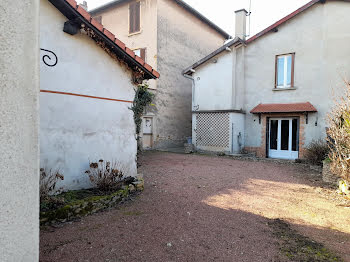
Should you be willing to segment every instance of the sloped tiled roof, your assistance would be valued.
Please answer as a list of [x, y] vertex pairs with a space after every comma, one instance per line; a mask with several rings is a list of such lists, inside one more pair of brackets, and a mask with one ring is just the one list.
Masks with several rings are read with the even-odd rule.
[[308, 112], [317, 112], [317, 109], [309, 102], [306, 102], [302, 103], [298, 103], [278, 104], [260, 104], [250, 111], [253, 114], [275, 113], [287, 113]]
[[[270, 32], [271, 32], [277, 28], [281, 25], [285, 23], [311, 7], [318, 3], [325, 3], [325, 0], [312, 0], [295, 11], [291, 13], [265, 29], [250, 38], [243, 43], [247, 45], [250, 44], [257, 39]], [[193, 66], [183, 71], [183, 73], [187, 74], [191, 74], [191, 73], [190, 69], [194, 69], [208, 60], [213, 57], [207, 56], [209, 57], [204, 58], [198, 62], [194, 64], [194, 68]], [[226, 49], [222, 47], [213, 52], [216, 55], [224, 51]], [[350, 4], [350, 0], [327, 0], [330, 1], [342, 1], [349, 2]]]
[[130, 68], [135, 71], [140, 71], [144, 73], [144, 79], [155, 79], [160, 77], [160, 74], [148, 64], [140, 57], [138, 56], [121, 41], [112, 33], [96, 20], [84, 9], [80, 6], [79, 6], [75, 0], [49, 0], [58, 10], [70, 20], [79, 21], [83, 23], [99, 37], [109, 49], [112, 52], [120, 59], [127, 63]]

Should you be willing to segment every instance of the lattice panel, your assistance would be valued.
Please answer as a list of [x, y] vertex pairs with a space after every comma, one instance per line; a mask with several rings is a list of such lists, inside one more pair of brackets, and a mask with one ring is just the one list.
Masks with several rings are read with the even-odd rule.
[[230, 123], [229, 114], [223, 113], [198, 113], [196, 117], [196, 142], [197, 146], [203, 146], [222, 147], [226, 148], [229, 147]]

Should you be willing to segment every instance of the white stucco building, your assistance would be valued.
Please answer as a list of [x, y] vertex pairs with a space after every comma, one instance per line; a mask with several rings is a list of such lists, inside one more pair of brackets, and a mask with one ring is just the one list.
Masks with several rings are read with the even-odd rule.
[[147, 64], [97, 21], [91, 18], [87, 12], [73, 0], [40, 0], [40, 45], [41, 51], [40, 72], [40, 167], [58, 171], [66, 177], [60, 185], [67, 189], [77, 189], [91, 187], [89, 180], [84, 172], [88, 169], [89, 163], [101, 159], [112, 162], [116, 162], [126, 176], [133, 176], [137, 174], [136, 160], [137, 146], [133, 113], [130, 108], [134, 99], [136, 84], [145, 79], [155, 79], [159, 77], [158, 73]]
[[305, 147], [313, 140], [326, 137], [326, 117], [332, 106], [334, 96], [340, 95], [344, 84], [343, 79], [350, 79], [350, 31], [348, 26], [350, 22], [350, 2], [333, 0], [324, 1], [314, 0], [292, 13], [251, 38], [246, 39], [246, 10], [236, 10], [236, 38], [211, 54], [184, 70], [184, 75], [193, 79], [192, 114], [192, 126], [193, 142], [198, 150], [222, 151], [230, 153], [253, 152], [262, 157], [294, 159], [303, 157]]
[[141, 141], [144, 148], [163, 149], [182, 146], [187, 138], [191, 136], [191, 81], [182, 77], [182, 70], [187, 66], [222, 45], [231, 36], [217, 26], [189, 5], [184, 0], [113, 0], [90, 11], [92, 16], [98, 19], [132, 49], [137, 52], [153, 67], [160, 72], [161, 78], [157, 81], [149, 80], [150, 88], [155, 95], [154, 106], [148, 108], [144, 115]]

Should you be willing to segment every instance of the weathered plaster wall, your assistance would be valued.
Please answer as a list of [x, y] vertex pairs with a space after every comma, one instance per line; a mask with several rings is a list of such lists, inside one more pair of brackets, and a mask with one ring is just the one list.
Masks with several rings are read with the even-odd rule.
[[230, 116], [230, 123], [231, 127], [230, 134], [230, 146], [231, 144], [230, 152], [236, 154], [241, 153], [244, 147], [245, 143], [245, 114], [239, 113], [231, 113]]
[[[94, 14], [94, 17], [102, 15], [102, 24], [113, 33], [130, 48], [134, 50], [135, 49], [146, 48], [146, 62], [157, 70], [157, 0], [141, 0], [141, 33], [129, 34], [129, 2], [126, 2], [115, 7], [105, 10], [100, 13]], [[157, 80], [149, 80], [150, 88], [157, 88]]]
[[173, 1], [169, 0], [158, 0], [158, 70], [161, 74], [158, 84], [158, 89], [156, 95], [156, 119], [154, 127], [155, 133], [155, 147], [160, 148], [182, 145], [186, 137], [191, 136], [191, 100], [192, 85], [191, 81], [182, 76], [182, 70], [216, 49], [224, 43], [224, 37], [184, 9]]
[[[31, 261], [38, 261], [39, 245], [39, 161], [38, 128], [39, 120], [38, 107], [39, 85], [39, 68], [38, 64], [39, 48], [39, 0], [25, 0], [21, 1], [1, 0], [0, 5], [1, 14], [0, 21], [1, 40], [0, 45], [0, 149], [1, 153], [0, 166], [0, 260], [4, 262]], [[25, 30], [22, 29], [25, 24]]]
[[153, 118], [153, 144], [155, 148], [162, 148], [182, 145], [186, 137], [191, 135], [191, 81], [183, 78], [181, 72], [185, 67], [221, 46], [225, 39], [213, 29], [172, 1], [168, 0], [141, 0], [141, 33], [129, 35], [129, 1], [93, 15], [97, 16], [102, 15], [102, 23], [130, 48], [135, 49], [146, 47], [147, 62], [162, 74], [158, 81], [150, 80], [150, 88], [156, 89], [155, 107], [150, 107], [145, 116]]
[[[136, 155], [137, 149], [135, 137], [135, 128], [132, 111], [128, 108], [132, 105], [127, 103], [48, 93], [41, 93], [40, 101], [41, 105], [40, 115], [41, 119], [40, 131], [41, 153], [41, 167], [58, 169], [66, 178], [59, 186], [63, 186], [67, 189], [77, 189], [91, 186], [84, 171], [88, 169], [89, 161], [95, 161], [102, 159], [113, 162], [117, 161], [125, 171], [126, 175], [136, 175]], [[67, 19], [46, 0], [41, 0], [40, 24], [41, 36], [40, 43], [41, 47], [55, 52], [58, 57], [58, 64], [54, 67], [48, 67], [40, 62], [41, 76], [41, 89], [64, 92], [68, 92], [92, 96], [132, 101], [134, 97], [133, 85], [131, 81], [131, 72], [112, 58], [89, 37], [80, 33], [73, 36], [67, 34], [62, 31], [63, 25]]]
[[193, 107], [193, 111], [202, 110], [229, 110], [233, 109], [232, 101], [233, 91], [233, 76], [232, 72], [233, 64], [233, 57], [235, 54], [226, 51], [213, 58], [197, 69], [193, 76], [195, 80], [193, 96], [194, 96]]
[[[333, 103], [333, 91], [339, 95], [343, 87], [343, 77], [350, 79], [350, 48], [348, 44], [350, 40], [350, 31], [347, 26], [350, 22], [350, 4], [342, 1], [327, 1], [326, 4], [318, 4], [304, 12], [280, 27], [278, 33], [270, 33], [250, 44], [245, 48], [245, 88], [246, 92], [245, 101], [245, 110], [248, 112], [260, 103], [292, 103], [308, 101], [314, 105], [319, 112], [315, 114], [309, 114], [309, 123], [305, 125], [305, 146], [314, 139], [325, 137], [326, 117]], [[273, 91], [275, 80], [275, 55], [295, 52], [295, 84], [296, 90], [280, 91]], [[258, 117], [247, 113], [246, 120], [246, 147], [257, 147], [261, 145], [261, 131], [262, 125], [259, 124]]]
[[[347, 44], [350, 40], [350, 31], [347, 26], [350, 22], [348, 14], [350, 10], [350, 4], [342, 1], [327, 1], [326, 4], [318, 4], [279, 27], [277, 33], [269, 33], [246, 46], [239, 47], [231, 53], [224, 52], [199, 67], [193, 75], [195, 79], [194, 106], [199, 106], [199, 110], [215, 110], [242, 109], [246, 112], [245, 123], [245, 146], [248, 151], [254, 151], [260, 156], [266, 156], [265, 142], [266, 125], [265, 117], [259, 124], [259, 117], [249, 113], [255, 106], [261, 103], [286, 103], [311, 102], [319, 112], [309, 114], [307, 125], [305, 117], [295, 114], [301, 118], [300, 137], [300, 156], [303, 156], [305, 147], [314, 139], [325, 138], [327, 125], [326, 118], [333, 104], [333, 97], [342, 93], [344, 87], [343, 78], [350, 79], [350, 48]], [[277, 54], [295, 53], [295, 90], [275, 91], [275, 58]], [[194, 121], [193, 129], [197, 128]], [[232, 103], [228, 103], [231, 97]]]

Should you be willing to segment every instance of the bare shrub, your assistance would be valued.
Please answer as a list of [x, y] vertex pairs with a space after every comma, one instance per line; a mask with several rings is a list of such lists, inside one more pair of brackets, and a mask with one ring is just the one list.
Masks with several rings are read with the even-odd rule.
[[56, 190], [56, 185], [59, 180], [64, 180], [64, 176], [57, 171], [54, 171], [51, 169], [40, 168], [40, 201], [48, 200], [53, 193], [56, 193], [61, 191], [61, 189]]
[[115, 163], [108, 162], [101, 159], [97, 162], [93, 162], [89, 164], [90, 168], [85, 172], [89, 177], [91, 183], [100, 190], [103, 191], [108, 192], [114, 190], [115, 190], [119, 187], [124, 175], [122, 171], [121, 171], [117, 168], [117, 164]]
[[330, 145], [330, 152], [329, 157], [331, 162], [330, 167], [332, 172], [340, 176], [344, 179], [349, 181], [350, 177], [350, 84], [346, 82], [346, 90], [344, 94], [341, 98], [337, 100], [333, 109], [328, 116], [328, 120], [329, 128], [327, 133], [328, 135], [328, 141]]
[[313, 164], [314, 165], [319, 165], [321, 166], [323, 162], [328, 156], [329, 152], [329, 148], [326, 141], [321, 139], [317, 140], [313, 140], [306, 148], [305, 157], [309, 163]]

